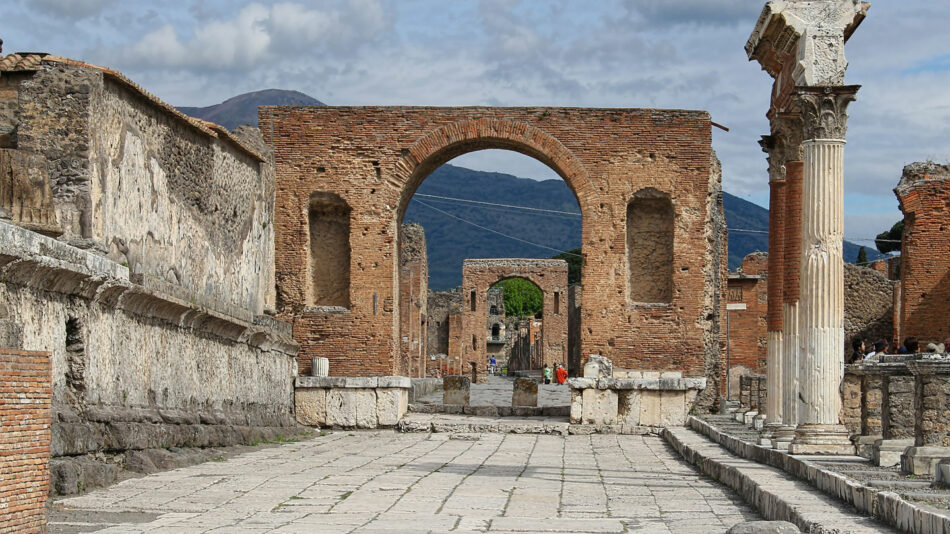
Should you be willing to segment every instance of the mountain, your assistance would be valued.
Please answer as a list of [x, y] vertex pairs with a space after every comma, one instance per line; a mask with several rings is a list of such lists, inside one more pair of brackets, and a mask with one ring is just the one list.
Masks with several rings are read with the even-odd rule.
[[246, 124], [257, 126], [258, 122], [258, 106], [267, 105], [326, 105], [321, 102], [303, 93], [296, 91], [272, 89], [242, 94], [231, 98], [219, 104], [206, 107], [178, 107], [177, 109], [187, 115], [219, 124], [231, 130], [240, 125]]
[[[500, 173], [475, 171], [446, 164], [437, 169], [422, 183], [407, 210], [404, 221], [419, 223], [425, 228], [429, 261], [429, 287], [434, 290], [448, 289], [461, 284], [461, 264], [465, 258], [518, 257], [548, 258], [560, 251], [570, 251], [581, 245], [581, 222], [579, 216], [531, 212], [492, 205], [466, 203], [432, 197], [451, 197], [495, 204], [504, 204], [578, 213], [579, 209], [574, 195], [562, 180], [537, 181]], [[724, 191], [724, 207], [729, 233], [729, 269], [734, 270], [741, 265], [742, 258], [751, 252], [768, 250], [768, 210]], [[844, 242], [844, 258], [853, 264], [857, 257], [859, 246], [849, 242]], [[872, 248], [867, 248], [868, 259], [873, 260], [881, 255]]]

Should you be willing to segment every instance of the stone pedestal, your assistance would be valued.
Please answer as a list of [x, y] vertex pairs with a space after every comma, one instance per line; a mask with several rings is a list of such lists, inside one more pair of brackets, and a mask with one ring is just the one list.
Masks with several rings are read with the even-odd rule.
[[943, 458], [950, 458], [950, 358], [940, 357], [931, 359], [910, 361], [906, 364], [915, 379], [914, 389], [916, 420], [914, 436], [914, 446], [908, 448], [901, 458], [901, 470], [918, 475], [933, 476], [937, 465]]
[[529, 378], [519, 378], [514, 381], [511, 406], [527, 406], [534, 407], [538, 406], [538, 382]]
[[471, 379], [465, 376], [456, 375], [443, 377], [443, 404], [448, 405], [455, 405], [468, 406], [470, 403], [470, 395]]
[[654, 426], [683, 425], [699, 394], [706, 386], [706, 378], [594, 378], [570, 378], [568, 383], [572, 390], [571, 423], [602, 425], [620, 424], [632, 426]]
[[901, 457], [908, 447], [914, 446], [914, 438], [906, 438], [904, 439], [880, 439], [875, 441], [871, 453], [871, 461], [876, 465], [884, 467], [889, 467], [901, 464]]
[[307, 426], [326, 426], [348, 428], [367, 428], [388, 427], [396, 425], [407, 412], [409, 392], [411, 388], [411, 380], [406, 377], [322, 377], [300, 376], [295, 381], [295, 412], [298, 423]]

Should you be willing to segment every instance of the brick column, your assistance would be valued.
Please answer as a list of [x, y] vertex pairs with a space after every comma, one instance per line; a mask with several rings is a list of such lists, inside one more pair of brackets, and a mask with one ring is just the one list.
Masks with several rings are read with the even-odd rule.
[[842, 381], [844, 358], [844, 291], [842, 246], [843, 232], [843, 160], [846, 126], [846, 107], [855, 97], [857, 86], [840, 87], [810, 87], [798, 89], [797, 97], [802, 111], [804, 131], [804, 152], [802, 190], [802, 253], [800, 257], [800, 292], [799, 331], [801, 346], [799, 357], [799, 424], [789, 450], [793, 454], [825, 453], [830, 454], [855, 454], [847, 430], [839, 421], [841, 402], [839, 390]]
[[771, 437], [781, 426], [783, 421], [782, 346], [784, 259], [785, 215], [785, 181], [773, 175], [770, 180], [769, 225], [769, 245], [767, 291], [767, 386], [769, 393], [765, 409], [766, 417], [766, 435]]
[[781, 394], [783, 419], [781, 427], [775, 431], [773, 445], [778, 448], [786, 448], [793, 438], [798, 419], [798, 364], [799, 344], [798, 327], [799, 305], [799, 257], [801, 248], [802, 174], [803, 161], [798, 160], [785, 162], [785, 205], [783, 250], [782, 323], [782, 390]]

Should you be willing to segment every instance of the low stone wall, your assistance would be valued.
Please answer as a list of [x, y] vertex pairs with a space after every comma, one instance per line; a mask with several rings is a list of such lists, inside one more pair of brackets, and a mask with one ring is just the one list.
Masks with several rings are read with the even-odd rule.
[[130, 275], [127, 267], [90, 252], [0, 221], [0, 306], [0, 338], [15, 348], [51, 352], [53, 421], [51, 455], [52, 482], [56, 493], [69, 494], [113, 482], [129, 451], [178, 447], [201, 447], [245, 444], [295, 432], [293, 405], [294, 357], [297, 349], [288, 324], [204, 297], [154, 278]]
[[33, 533], [46, 532], [46, 505], [50, 484], [49, 470], [51, 411], [51, 366], [49, 353], [19, 351], [0, 348], [0, 421], [0, 533]]
[[568, 383], [572, 390], [571, 423], [641, 426], [653, 426], [684, 425], [688, 415], [695, 405], [699, 394], [706, 386], [706, 378], [569, 378]]
[[302, 425], [313, 426], [325, 426], [347, 428], [371, 428], [395, 426], [407, 412], [410, 392], [412, 385], [410, 378], [393, 376], [360, 378], [356, 377], [314, 377], [306, 376], [296, 378], [294, 397], [297, 421]]
[[442, 378], [413, 378], [411, 381], [411, 389], [409, 395], [409, 402], [412, 403], [419, 399], [429, 395], [441, 388], [442, 384]]

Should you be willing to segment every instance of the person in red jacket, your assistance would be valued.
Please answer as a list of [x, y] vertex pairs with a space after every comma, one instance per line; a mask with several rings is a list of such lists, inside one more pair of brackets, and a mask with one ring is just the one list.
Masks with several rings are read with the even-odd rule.
[[568, 372], [559, 364], [557, 364], [555, 372], [555, 376], [557, 384], [564, 384], [568, 376]]

